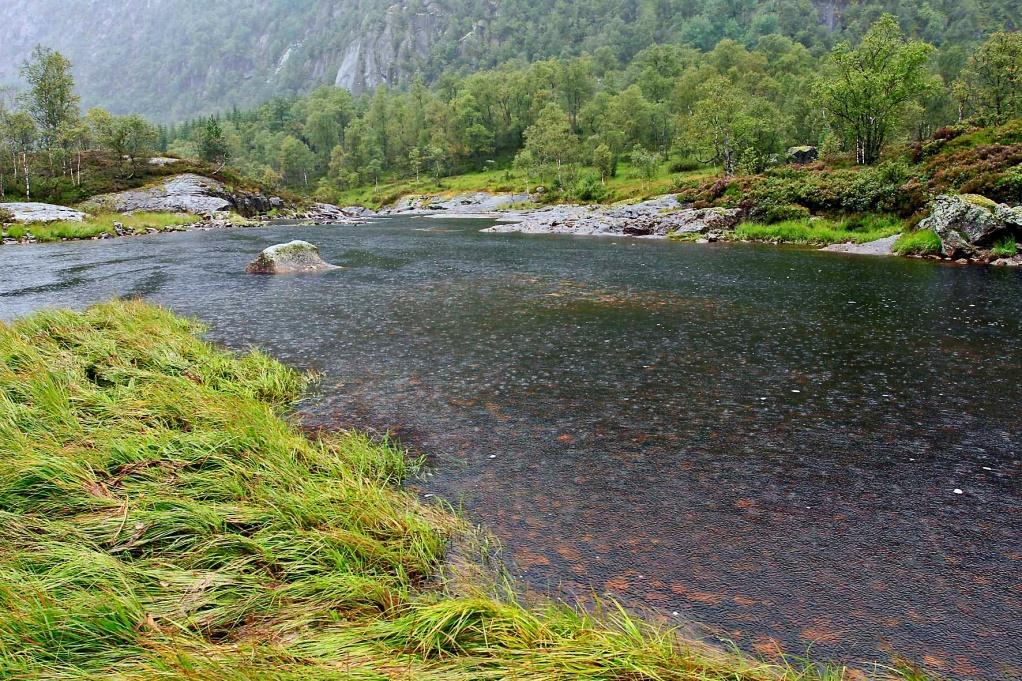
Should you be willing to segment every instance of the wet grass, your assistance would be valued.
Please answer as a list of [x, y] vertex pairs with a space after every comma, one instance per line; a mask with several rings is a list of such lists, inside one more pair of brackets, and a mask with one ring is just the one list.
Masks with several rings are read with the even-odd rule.
[[185, 213], [136, 213], [130, 214], [104, 213], [94, 216], [90, 216], [84, 222], [68, 221], [22, 225], [12, 225], [6, 228], [6, 236], [15, 239], [25, 239], [30, 233], [37, 241], [46, 242], [94, 238], [103, 235], [116, 236], [115, 222], [121, 223], [125, 229], [135, 233], [144, 233], [151, 229], [159, 231], [172, 231], [200, 220], [197, 216]]
[[398, 485], [416, 469], [400, 449], [357, 433], [326, 434], [311, 440], [282, 416], [304, 387], [306, 379], [257, 351], [234, 357], [198, 339], [198, 325], [138, 302], [116, 302], [80, 312], [46, 311], [0, 328], [0, 587], [0, 678], [159, 680], [210, 679], [336, 679], [697, 680], [764, 681], [860, 678], [838, 667], [764, 662], [682, 641], [669, 629], [647, 625], [613, 606], [601, 615], [554, 605], [524, 607], [510, 587], [450, 568], [444, 555], [455, 540], [472, 535], [467, 526], [444, 507], [422, 504]]
[[991, 249], [991, 256], [999, 258], [1011, 258], [1018, 254], [1018, 244], [1013, 236], [1008, 236], [997, 242]]
[[851, 243], [862, 244], [892, 236], [901, 232], [906, 228], [903, 221], [895, 217], [879, 215], [869, 215], [836, 221], [823, 219], [783, 221], [771, 225], [748, 222], [740, 224], [735, 230], [734, 238], [741, 240], [826, 246], [832, 244]]
[[895, 244], [893, 248], [894, 252], [900, 255], [940, 255], [942, 251], [941, 241], [934, 231], [929, 229], [922, 229], [903, 234]]

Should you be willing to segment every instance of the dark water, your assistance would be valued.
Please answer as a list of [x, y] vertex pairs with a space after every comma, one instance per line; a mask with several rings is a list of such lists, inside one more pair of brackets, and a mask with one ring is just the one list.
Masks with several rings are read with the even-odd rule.
[[[857, 662], [904, 654], [958, 678], [1010, 678], [1022, 675], [1022, 272], [758, 247], [478, 234], [479, 222], [401, 219], [365, 227], [277, 228], [0, 249], [0, 318], [20, 315], [42, 306], [80, 306], [116, 295], [141, 295], [209, 322], [213, 339], [235, 347], [258, 345], [293, 365], [323, 371], [323, 384], [302, 408], [309, 423], [395, 429], [407, 445], [436, 455], [435, 473], [420, 486], [463, 504], [468, 515], [493, 529], [528, 582], [569, 596], [607, 592], [665, 615], [701, 622], [746, 647], [769, 653], [777, 643], [787, 650]], [[316, 242], [328, 259], [349, 269], [313, 276], [276, 278], [242, 275], [244, 264], [265, 246], [295, 237]]]

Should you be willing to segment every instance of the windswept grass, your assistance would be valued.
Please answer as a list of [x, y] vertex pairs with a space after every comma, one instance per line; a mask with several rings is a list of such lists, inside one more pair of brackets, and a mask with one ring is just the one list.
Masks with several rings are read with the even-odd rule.
[[494, 589], [454, 587], [456, 580], [439, 580], [449, 542], [467, 533], [463, 523], [440, 507], [424, 505], [397, 486], [414, 468], [400, 450], [353, 432], [310, 440], [279, 415], [300, 394], [304, 378], [257, 352], [233, 357], [197, 339], [198, 326], [155, 308], [136, 302], [104, 304], [81, 313], [49, 311], [0, 327], [0, 649], [0, 678], [159, 680], [476, 679], [554, 680], [558, 679], [752, 681], [842, 679], [843, 669], [764, 663], [681, 641], [670, 631], [649, 626], [615, 608], [601, 617], [562, 607], [524, 608], [512, 594], [496, 597]]
[[126, 230], [136, 233], [144, 233], [150, 229], [161, 231], [172, 231], [200, 220], [197, 216], [185, 213], [135, 213], [131, 214], [105, 213], [87, 218], [84, 222], [64, 221], [43, 224], [13, 225], [7, 228], [6, 235], [11, 238], [22, 239], [30, 233], [38, 241], [49, 242], [67, 239], [89, 239], [102, 235], [116, 236], [115, 222], [121, 223]]
[[940, 239], [932, 229], [922, 229], [904, 233], [895, 244], [893, 248], [894, 252], [900, 255], [939, 255], [942, 251], [942, 245]]
[[822, 219], [786, 221], [768, 225], [748, 222], [738, 225], [733, 236], [738, 240], [761, 241], [821, 246], [844, 243], [866, 243], [891, 236], [903, 231], [905, 223], [896, 217], [877, 215], [870, 215], [859, 218], [851, 218], [835, 222], [830, 220]]

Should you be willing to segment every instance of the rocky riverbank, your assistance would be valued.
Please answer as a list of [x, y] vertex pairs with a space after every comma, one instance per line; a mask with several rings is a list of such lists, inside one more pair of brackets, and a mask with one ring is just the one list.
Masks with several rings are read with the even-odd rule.
[[76, 208], [42, 203], [0, 203], [0, 244], [9, 245], [58, 241], [93, 240], [145, 235], [171, 231], [207, 230], [251, 227], [275, 221], [293, 221], [303, 225], [344, 224], [361, 224], [374, 213], [360, 207], [343, 208], [323, 203], [306, 205], [290, 204], [279, 197], [231, 188], [218, 180], [184, 172], [146, 187], [92, 197]]
[[449, 196], [410, 196], [382, 211], [378, 215], [421, 215], [429, 217], [493, 217], [501, 223], [481, 231], [488, 233], [554, 234], [584, 236], [633, 237], [659, 239], [671, 238], [702, 242], [729, 241], [760, 241], [822, 246], [821, 250], [853, 255], [923, 257], [962, 264], [971, 263], [1004, 266], [1022, 266], [1021, 248], [1016, 244], [1022, 237], [1022, 209], [998, 204], [982, 197], [943, 195], [936, 198], [930, 208], [930, 215], [920, 226], [920, 230], [932, 232], [932, 237], [939, 245], [928, 252], [916, 253], [899, 246], [904, 234], [884, 232], [869, 240], [869, 234], [830, 228], [827, 234], [813, 235], [818, 225], [828, 225], [822, 218], [807, 218], [798, 238], [790, 240], [779, 230], [762, 239], [739, 228], [747, 216], [741, 209], [697, 208], [668, 195], [633, 204], [609, 206], [571, 204], [518, 208], [524, 204], [534, 204], [538, 197], [524, 194], [496, 194], [472, 193]]

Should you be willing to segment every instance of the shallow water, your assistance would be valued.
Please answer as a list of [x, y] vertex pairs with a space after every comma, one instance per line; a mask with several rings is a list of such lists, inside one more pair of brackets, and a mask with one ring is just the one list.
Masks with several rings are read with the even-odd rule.
[[[117, 295], [143, 296], [209, 323], [211, 339], [239, 348], [257, 344], [290, 364], [323, 372], [322, 384], [301, 408], [310, 425], [355, 425], [396, 431], [407, 445], [434, 455], [432, 475], [419, 484], [424, 493], [444, 494], [497, 534], [528, 583], [572, 598], [604, 592], [667, 616], [704, 623], [716, 634], [769, 654], [774, 648], [850, 661], [888, 659], [892, 653], [922, 660], [952, 677], [996, 679], [1022, 675], [1022, 296], [1022, 272], [740, 245], [700, 245], [613, 239], [478, 234], [482, 222], [401, 218], [361, 227], [289, 227], [168, 235], [111, 241], [0, 248], [0, 317], [18, 316], [43, 306], [81, 306]], [[345, 270], [301, 277], [257, 277], [241, 271], [261, 248], [293, 238], [310, 240]]]

